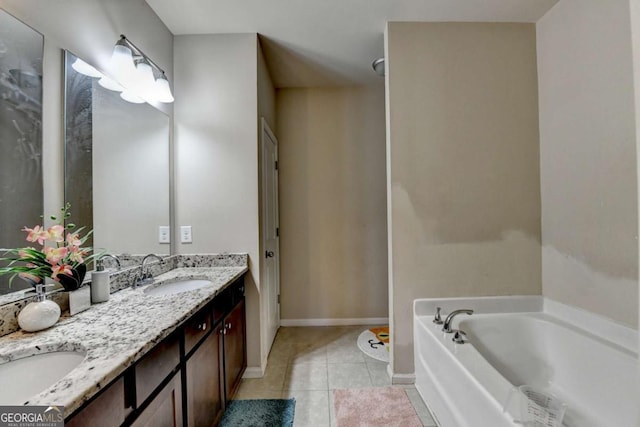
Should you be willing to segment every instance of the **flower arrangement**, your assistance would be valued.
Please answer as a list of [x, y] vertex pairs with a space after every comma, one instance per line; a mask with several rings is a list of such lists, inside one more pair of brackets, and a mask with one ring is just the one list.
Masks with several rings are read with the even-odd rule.
[[37, 225], [32, 228], [24, 227], [22, 231], [27, 232], [26, 240], [31, 243], [37, 243], [41, 248], [28, 247], [8, 250], [0, 261], [8, 262], [7, 266], [0, 268], [0, 275], [11, 274], [10, 284], [17, 275], [32, 284], [43, 283], [48, 278], [60, 284], [68, 291], [79, 288], [86, 273], [86, 263], [96, 256], [91, 248], [82, 246], [93, 232], [89, 231], [83, 236], [84, 227], [75, 230], [75, 224], [67, 222], [71, 215], [69, 202], [62, 208], [60, 217], [53, 216], [49, 217], [58, 223], [46, 229], [41, 225]]

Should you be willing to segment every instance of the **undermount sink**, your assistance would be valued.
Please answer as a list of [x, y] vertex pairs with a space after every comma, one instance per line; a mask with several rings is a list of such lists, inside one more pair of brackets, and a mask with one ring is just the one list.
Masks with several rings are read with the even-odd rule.
[[186, 280], [182, 280], [163, 283], [156, 286], [150, 286], [143, 292], [150, 295], [171, 295], [194, 290], [213, 285], [212, 281], [201, 279], [188, 279]]
[[40, 393], [50, 387], [69, 373], [85, 359], [86, 353], [73, 351], [57, 351], [20, 358], [0, 365], [0, 405], [22, 405], [32, 397]]

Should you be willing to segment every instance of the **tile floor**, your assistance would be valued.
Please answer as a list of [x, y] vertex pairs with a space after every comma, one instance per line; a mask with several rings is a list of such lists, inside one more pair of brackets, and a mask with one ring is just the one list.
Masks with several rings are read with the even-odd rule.
[[[269, 356], [267, 370], [262, 379], [243, 379], [235, 399], [257, 399], [296, 398], [294, 427], [335, 427], [336, 423], [333, 414], [332, 390], [338, 388], [359, 388], [391, 385], [386, 369], [387, 364], [368, 357], [357, 348], [356, 339], [367, 326], [343, 326], [339, 327], [280, 327]], [[413, 386], [404, 386], [411, 401], [424, 426], [436, 426], [421, 398]]]

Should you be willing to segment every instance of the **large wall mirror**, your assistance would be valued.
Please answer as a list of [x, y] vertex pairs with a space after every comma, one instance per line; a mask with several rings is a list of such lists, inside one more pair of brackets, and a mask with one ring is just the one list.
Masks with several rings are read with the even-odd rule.
[[[42, 76], [43, 36], [39, 33], [4, 11], [0, 9], [0, 253], [4, 253], [4, 249], [28, 246], [22, 228], [26, 226], [32, 227], [42, 222], [43, 206], [42, 138]], [[21, 280], [14, 280], [9, 286], [9, 276], [0, 276], [0, 296], [31, 287], [28, 283]]]
[[99, 82], [99, 78], [82, 73], [85, 63], [69, 52], [65, 51], [65, 200], [71, 204], [72, 220], [79, 226], [85, 226], [94, 230], [92, 246], [97, 249], [104, 250], [136, 263], [138, 255], [151, 253], [170, 255], [170, 244], [159, 242], [159, 226], [170, 226], [170, 117], [147, 103], [135, 104], [122, 99], [119, 92], [106, 89]]

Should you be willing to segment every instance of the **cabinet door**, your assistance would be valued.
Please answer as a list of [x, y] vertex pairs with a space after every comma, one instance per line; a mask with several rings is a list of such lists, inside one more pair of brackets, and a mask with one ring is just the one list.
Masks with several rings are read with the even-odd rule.
[[182, 408], [182, 399], [181, 376], [179, 371], [173, 378], [151, 402], [132, 424], [135, 427], [183, 427]]
[[72, 427], [82, 427], [90, 425], [97, 427], [115, 427], [121, 425], [125, 418], [125, 413], [127, 410], [125, 406], [124, 379], [120, 378], [111, 385], [105, 390], [92, 402], [71, 419], [65, 422], [65, 426]]
[[246, 366], [245, 325], [245, 306], [243, 298], [237, 306], [226, 316], [223, 323], [226, 330], [224, 334], [225, 388], [225, 397], [226, 401], [230, 400], [234, 394], [240, 382], [242, 374]]
[[221, 350], [219, 338], [222, 330], [222, 325], [218, 325], [189, 358], [186, 366], [187, 402], [188, 425], [194, 427], [210, 427], [221, 417], [223, 407], [220, 376]]

